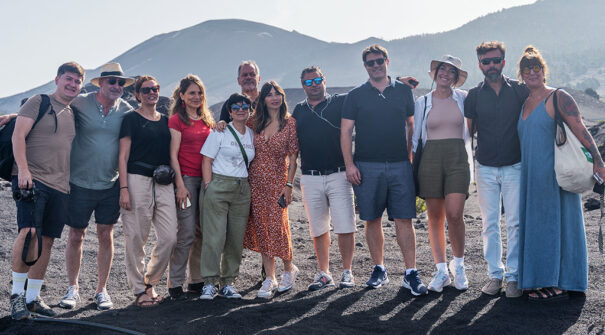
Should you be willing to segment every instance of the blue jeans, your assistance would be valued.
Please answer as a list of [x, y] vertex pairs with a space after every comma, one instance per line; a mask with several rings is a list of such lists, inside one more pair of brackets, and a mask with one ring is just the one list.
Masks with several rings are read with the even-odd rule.
[[[488, 274], [490, 278], [503, 279], [504, 276], [508, 282], [517, 281], [518, 271], [519, 241], [519, 207], [520, 175], [521, 163], [508, 166], [498, 167], [485, 166], [477, 163], [477, 182], [479, 203], [482, 216], [483, 229], [482, 234], [484, 256], [488, 264]], [[507, 230], [507, 240], [506, 273], [502, 258], [502, 244], [500, 223], [501, 201], [504, 205]]]

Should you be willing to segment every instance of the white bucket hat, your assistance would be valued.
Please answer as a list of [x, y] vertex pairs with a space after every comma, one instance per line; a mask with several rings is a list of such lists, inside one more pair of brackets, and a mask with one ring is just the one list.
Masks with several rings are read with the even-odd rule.
[[435, 72], [440, 63], [446, 63], [451, 65], [455, 67], [459, 72], [458, 81], [454, 85], [454, 87], [458, 87], [462, 86], [468, 77], [468, 73], [462, 69], [462, 61], [458, 58], [451, 55], [445, 55], [439, 60], [431, 60], [429, 75], [432, 81], [435, 77]]

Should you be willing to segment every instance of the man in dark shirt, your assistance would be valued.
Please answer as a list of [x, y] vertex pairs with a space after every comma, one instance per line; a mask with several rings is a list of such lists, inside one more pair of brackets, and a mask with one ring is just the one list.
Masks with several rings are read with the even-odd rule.
[[[387, 74], [389, 62], [387, 49], [379, 45], [371, 45], [362, 51], [362, 60], [370, 78], [367, 82], [349, 92], [344, 104], [341, 127], [341, 146], [346, 169], [347, 179], [353, 184], [361, 219], [366, 221], [366, 238], [374, 266], [374, 270], [366, 285], [371, 288], [378, 288], [389, 282], [383, 259], [384, 238], [382, 228], [382, 216], [385, 209], [390, 217], [394, 218], [398, 243], [402, 252], [406, 267], [405, 275], [402, 286], [407, 287], [413, 295], [427, 294], [427, 288], [422, 282], [416, 269], [416, 249], [415, 232], [411, 220], [415, 215], [415, 192], [410, 161], [413, 127], [414, 102], [411, 89], [405, 84], [390, 78]], [[356, 131], [355, 148], [355, 160], [352, 154], [352, 139], [353, 127]]]
[[301, 74], [301, 82], [307, 98], [295, 106], [293, 116], [297, 122], [297, 130], [301, 160], [302, 175], [300, 182], [304, 206], [308, 217], [310, 229], [320, 271], [309, 286], [309, 290], [316, 290], [335, 285], [329, 270], [330, 220], [338, 237], [338, 243], [342, 258], [343, 270], [339, 287], [345, 288], [354, 286], [354, 278], [351, 270], [354, 247], [355, 217], [352, 186], [347, 180], [339, 141], [340, 131], [341, 111], [346, 95], [330, 95], [326, 93], [326, 80], [320, 68], [313, 66], [304, 69]]
[[[522, 293], [517, 286], [518, 264], [519, 198], [521, 154], [517, 130], [517, 124], [522, 105], [529, 93], [526, 86], [501, 74], [505, 63], [505, 45], [501, 42], [482, 42], [476, 49], [479, 62], [479, 67], [485, 76], [485, 80], [470, 90], [465, 102], [464, 110], [471, 131], [477, 131], [477, 186], [483, 225], [483, 244], [484, 256], [488, 264], [489, 282], [481, 289], [485, 294], [492, 295], [499, 294], [503, 285], [503, 279], [506, 279], [506, 297], [520, 297]], [[507, 246], [506, 269], [502, 261], [502, 245], [500, 229], [501, 198], [504, 205], [507, 228]]]
[[[255, 110], [259, 95], [258, 86], [260, 82], [260, 74], [258, 66], [253, 60], [242, 61], [238, 67], [238, 74], [237, 81], [241, 88], [241, 93], [249, 98], [252, 103], [252, 108]], [[229, 111], [225, 102], [221, 108], [220, 121], [230, 122]]]

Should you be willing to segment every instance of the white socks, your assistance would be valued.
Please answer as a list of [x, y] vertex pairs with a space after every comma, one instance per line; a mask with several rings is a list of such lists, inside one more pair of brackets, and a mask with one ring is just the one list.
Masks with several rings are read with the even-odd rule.
[[446, 263], [438, 263], [437, 262], [436, 267], [439, 272], [446, 273], [446, 274], [449, 273]]
[[464, 265], [464, 256], [462, 257], [455, 257], [454, 255], [454, 265], [458, 267]]
[[405, 275], [409, 275], [411, 272], [412, 271], [417, 271], [417, 269], [415, 268], [408, 268], [407, 270], [406, 268]]
[[28, 278], [28, 286], [26, 292], [26, 303], [29, 303], [35, 300], [39, 296], [43, 281], [43, 280], [38, 279], [34, 279]]
[[27, 273], [18, 273], [13, 271], [12, 274], [12, 288], [11, 295], [18, 294], [23, 294], [25, 290], [24, 289], [25, 282], [27, 277]]

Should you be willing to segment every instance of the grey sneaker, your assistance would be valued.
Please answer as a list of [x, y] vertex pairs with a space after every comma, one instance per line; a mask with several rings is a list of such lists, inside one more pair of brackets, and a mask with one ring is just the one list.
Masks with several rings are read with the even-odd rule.
[[454, 278], [453, 282], [456, 289], [461, 290], [467, 290], [468, 288], [468, 280], [465, 271], [465, 266], [463, 265], [456, 266], [454, 260], [451, 260], [449, 264], [449, 269], [452, 274], [453, 274]]
[[320, 271], [315, 277], [313, 282], [308, 286], [308, 291], [313, 291], [320, 290], [327, 287], [331, 287], [335, 286], [332, 277], [328, 274], [322, 271]]
[[218, 296], [221, 297], [229, 299], [241, 299], [242, 297], [234, 288], [232, 285], [229, 285], [225, 286], [219, 291]]
[[13, 294], [10, 298], [11, 316], [13, 320], [21, 320], [26, 319], [30, 317], [30, 312], [26, 306], [25, 299], [25, 294]]
[[69, 286], [67, 292], [63, 298], [61, 300], [59, 304], [60, 307], [68, 309], [72, 309], [76, 306], [77, 302], [81, 300], [79, 294], [78, 289], [74, 284], [73, 286]]
[[216, 294], [216, 287], [212, 284], [205, 284], [202, 290], [202, 294], [200, 295], [200, 299], [205, 300], [213, 300]]
[[517, 281], [511, 281], [506, 283], [506, 287], [505, 292], [507, 298], [517, 298], [522, 296], [523, 295], [523, 291], [518, 288], [518, 284]]
[[272, 297], [277, 287], [277, 282], [275, 282], [270, 278], [266, 278], [263, 282], [263, 283], [257, 294], [258, 297], [268, 299]]
[[451, 284], [451, 280], [448, 272], [446, 271], [438, 271], [434, 273], [434, 276], [428, 286], [428, 290], [430, 290], [436, 292], [442, 292], [444, 287], [449, 285]]
[[278, 288], [278, 292], [284, 292], [290, 290], [293, 286], [295, 282], [297, 276], [299, 272], [299, 270], [294, 264], [293, 267], [291, 271], [289, 272], [284, 272], [282, 276], [282, 279], [280, 283]]
[[100, 292], [94, 295], [94, 301], [97, 306], [97, 309], [101, 311], [111, 309], [113, 306], [113, 304], [110, 297], [105, 288]]
[[53, 310], [43, 301], [41, 297], [38, 296], [37, 298], [29, 303], [27, 303], [27, 309], [29, 310], [30, 314], [35, 316], [37, 315], [42, 316], [53, 317], [57, 315], [57, 313]]
[[499, 294], [502, 288], [502, 280], [497, 278], [491, 278], [483, 287], [481, 291], [486, 294], [489, 295], [495, 295]]
[[341, 280], [339, 286], [341, 288], [349, 288], [354, 287], [355, 283], [354, 277], [351, 271], [352, 270], [344, 270], [341, 276]]

